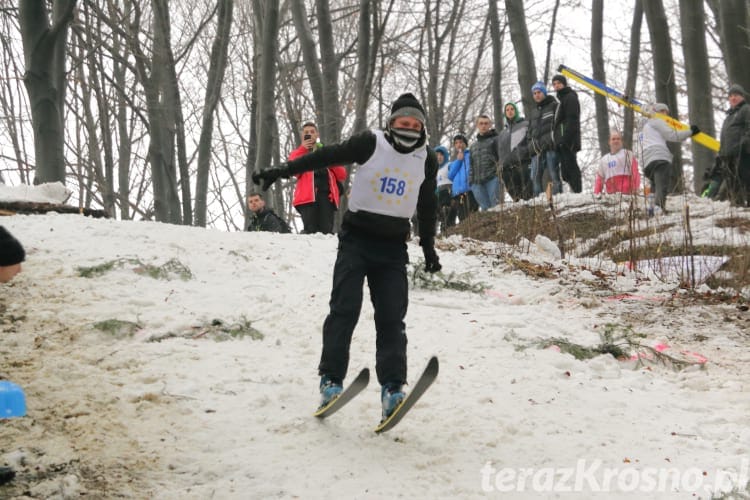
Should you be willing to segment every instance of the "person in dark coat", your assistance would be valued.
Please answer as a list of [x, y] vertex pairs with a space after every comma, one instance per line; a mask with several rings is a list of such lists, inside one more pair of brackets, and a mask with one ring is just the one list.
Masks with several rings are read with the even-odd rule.
[[0, 283], [5, 283], [9, 281], [16, 275], [21, 272], [21, 264], [25, 259], [25, 250], [19, 241], [14, 237], [2, 226], [0, 226]]
[[533, 189], [533, 196], [537, 196], [546, 190], [542, 183], [543, 175], [546, 170], [552, 185], [552, 194], [558, 194], [562, 192], [562, 187], [559, 170], [559, 160], [554, 141], [554, 126], [556, 110], [559, 103], [555, 97], [547, 94], [546, 88], [543, 82], [539, 81], [532, 86], [532, 94], [536, 107], [532, 109], [527, 130], [527, 142], [531, 159], [531, 177]]
[[320, 377], [321, 409], [340, 395], [348, 368], [351, 339], [361, 311], [364, 281], [367, 279], [374, 311], [376, 335], [376, 373], [381, 386], [382, 418], [390, 416], [406, 397], [401, 386], [407, 382], [406, 329], [404, 321], [408, 306], [407, 243], [411, 228], [410, 219], [416, 208], [419, 225], [420, 240], [427, 272], [436, 272], [442, 269], [434, 247], [437, 212], [436, 181], [438, 165], [434, 151], [427, 147], [426, 120], [424, 109], [413, 94], [405, 93], [394, 101], [385, 130], [366, 130], [337, 145], [325, 146], [286, 164], [253, 174], [253, 181], [265, 190], [280, 177], [287, 177], [305, 171], [322, 169], [335, 164], [357, 164], [347, 210], [344, 215], [340, 232], [338, 250], [334, 271], [329, 313], [323, 325], [323, 349], [318, 369]]
[[252, 213], [249, 225], [246, 231], [262, 231], [282, 233], [291, 233], [290, 229], [286, 222], [282, 219], [272, 210], [266, 207], [265, 201], [260, 193], [254, 193], [248, 196], [248, 207]]
[[577, 153], [581, 148], [580, 125], [580, 106], [577, 93], [567, 85], [567, 80], [564, 75], [558, 74], [553, 77], [552, 84], [559, 102], [555, 115], [555, 121], [554, 138], [560, 164], [561, 179], [566, 182], [574, 193], [580, 193], [582, 189], [581, 171], [577, 161]]
[[727, 112], [727, 116], [722, 126], [720, 138], [720, 149], [715, 165], [707, 177], [711, 182], [703, 192], [703, 196], [714, 197], [718, 194], [722, 180], [726, 183], [726, 196], [734, 206], [750, 206], [750, 106], [746, 101], [747, 94], [742, 86], [735, 84], [729, 88], [728, 98], [730, 106]]
[[497, 147], [499, 158], [499, 168], [502, 182], [508, 193], [514, 201], [530, 199], [533, 194], [529, 168], [529, 156], [526, 136], [528, 121], [520, 115], [514, 102], [509, 102], [504, 105], [505, 127], [499, 134], [497, 138]]

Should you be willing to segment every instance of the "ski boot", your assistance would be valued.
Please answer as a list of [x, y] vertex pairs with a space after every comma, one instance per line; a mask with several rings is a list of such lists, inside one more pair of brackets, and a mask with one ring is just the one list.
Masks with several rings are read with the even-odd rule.
[[343, 389], [341, 381], [334, 380], [327, 375], [323, 375], [321, 378], [320, 385], [321, 401], [320, 408], [321, 408], [327, 405], [334, 399], [340, 395]]
[[405, 398], [405, 394], [402, 389], [402, 383], [387, 383], [383, 385], [381, 391], [382, 413], [382, 419], [384, 420], [391, 416], [396, 409]]

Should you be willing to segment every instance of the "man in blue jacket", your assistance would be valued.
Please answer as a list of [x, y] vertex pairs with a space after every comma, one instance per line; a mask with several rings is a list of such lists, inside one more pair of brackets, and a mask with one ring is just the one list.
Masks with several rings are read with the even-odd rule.
[[471, 166], [471, 155], [468, 149], [468, 142], [466, 138], [463, 134], [457, 134], [453, 139], [454, 149], [456, 153], [455, 160], [449, 165], [449, 178], [452, 182], [452, 202], [457, 212], [459, 221], [462, 221], [468, 217], [470, 213], [478, 210], [478, 205], [471, 190], [469, 183], [469, 179]]

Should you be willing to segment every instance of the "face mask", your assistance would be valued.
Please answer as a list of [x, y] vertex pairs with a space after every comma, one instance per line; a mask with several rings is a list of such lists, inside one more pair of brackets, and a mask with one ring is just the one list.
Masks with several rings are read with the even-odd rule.
[[391, 128], [391, 134], [395, 143], [401, 146], [406, 148], [410, 148], [417, 144], [422, 135], [421, 131], [417, 131], [412, 129], [395, 128]]

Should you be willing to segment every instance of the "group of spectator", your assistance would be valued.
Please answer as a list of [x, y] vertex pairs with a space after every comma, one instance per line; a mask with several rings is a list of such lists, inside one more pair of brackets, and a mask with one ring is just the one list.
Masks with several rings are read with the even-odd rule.
[[[515, 103], [510, 101], [504, 105], [504, 124], [500, 132], [493, 128], [491, 119], [485, 113], [476, 118], [477, 136], [470, 146], [464, 134], [458, 134], [453, 137], [454, 154], [451, 161], [440, 170], [445, 173], [437, 179], [441, 222], [444, 227], [449, 227], [466, 218], [470, 212], [489, 209], [503, 202], [505, 190], [514, 201], [533, 198], [543, 191], [543, 179], [546, 172], [554, 194], [562, 193], [562, 181], [568, 183], [572, 191], [578, 193], [582, 190], [581, 173], [576, 156], [580, 148], [580, 107], [577, 95], [567, 84], [566, 76], [557, 74], [551, 80], [556, 95], [549, 94], [543, 81], [535, 83], [531, 89], [535, 104], [528, 119], [521, 116]], [[447, 162], [445, 147], [438, 146], [443, 152], [443, 161]]]
[[[576, 92], [568, 86], [566, 76], [558, 74], [552, 78], [552, 94], [541, 80], [531, 87], [534, 105], [527, 118], [522, 116], [514, 102], [504, 104], [504, 123], [499, 133], [492, 125], [492, 120], [483, 113], [475, 121], [477, 133], [471, 145], [465, 134], [456, 134], [452, 140], [452, 151], [441, 145], [434, 148], [439, 166], [436, 195], [438, 199], [439, 221], [443, 229], [466, 219], [472, 212], [489, 209], [503, 202], [505, 191], [514, 201], [536, 197], [545, 190], [545, 180], [550, 184], [552, 194], [561, 194], [564, 181], [575, 194], [582, 191], [581, 170], [577, 162], [577, 152], [581, 150], [580, 105]], [[750, 204], [750, 108], [745, 104], [746, 91], [736, 83], [729, 88], [730, 108], [721, 132], [721, 149], [712, 169], [707, 173], [703, 196], [712, 197], [722, 196], [739, 205]], [[680, 142], [700, 132], [697, 126], [691, 125], [690, 130], [676, 131], [657, 115], [669, 115], [668, 105], [655, 103], [641, 123], [639, 137], [644, 168], [643, 175], [648, 181], [646, 190], [653, 193], [656, 210], [666, 213], [666, 197], [672, 185], [673, 157], [666, 143]], [[302, 217], [305, 233], [332, 233], [334, 216], [339, 204], [347, 171], [342, 165], [297, 175], [293, 204]], [[609, 137], [610, 152], [599, 160], [593, 192], [598, 198], [604, 193], [634, 194], [642, 188], [637, 155], [624, 147], [622, 133], [614, 128]], [[254, 213], [248, 230], [290, 231], [283, 220], [264, 206], [261, 194], [253, 194], [248, 200], [248, 207]], [[289, 155], [292, 161], [321, 147], [316, 124], [307, 121], [302, 128], [300, 146]], [[724, 181], [725, 189], [718, 190]]]

